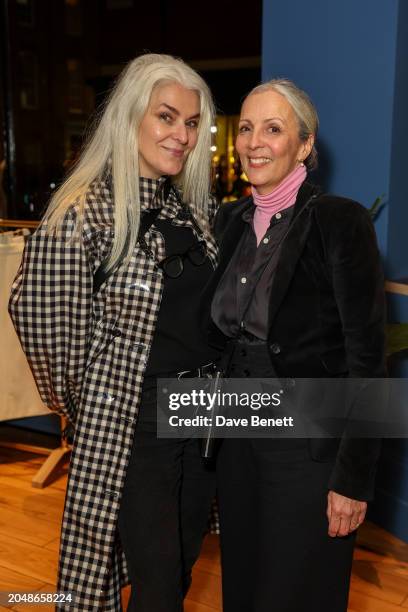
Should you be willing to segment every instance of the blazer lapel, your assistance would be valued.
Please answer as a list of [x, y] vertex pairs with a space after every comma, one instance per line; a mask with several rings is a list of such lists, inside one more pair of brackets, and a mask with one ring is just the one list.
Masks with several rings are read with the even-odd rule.
[[219, 265], [214, 275], [217, 285], [219, 280], [222, 276], [230, 261], [236, 249], [238, 243], [247, 224], [242, 218], [242, 214], [253, 205], [252, 197], [246, 200], [241, 205], [237, 205], [236, 209], [232, 209], [229, 219], [221, 237], [219, 249]]
[[210, 280], [204, 288], [201, 298], [200, 318], [202, 322], [203, 329], [207, 329], [208, 325], [211, 325], [210, 310], [213, 297], [219, 282], [233, 255], [244, 230], [247, 224], [242, 220], [242, 215], [245, 210], [253, 205], [252, 197], [239, 204], [232, 206], [222, 230], [216, 234], [216, 238], [219, 245], [219, 263]]
[[298, 197], [296, 201], [292, 218], [287, 235], [283, 242], [279, 259], [272, 287], [269, 308], [269, 315], [268, 328], [270, 328], [273, 320], [276, 315], [294, 274], [297, 263], [302, 252], [309, 232], [311, 220], [310, 207], [313, 202], [321, 192], [320, 188], [314, 186], [308, 183], [304, 183], [299, 191]]

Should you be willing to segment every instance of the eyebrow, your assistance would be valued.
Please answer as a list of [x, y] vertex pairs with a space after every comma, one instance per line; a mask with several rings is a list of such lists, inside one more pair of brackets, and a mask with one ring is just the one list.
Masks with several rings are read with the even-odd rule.
[[[272, 121], [281, 121], [279, 122], [284, 123], [284, 120], [278, 117], [273, 117], [263, 120], [263, 123], [266, 123]], [[243, 122], [244, 121], [252, 124], [251, 120], [249, 119], [243, 118], [239, 120]]]
[[[164, 106], [168, 109], [174, 113], [178, 116], [180, 115], [180, 113], [177, 109], [166, 103], [162, 102], [161, 104], [160, 102], [160, 106]], [[192, 119], [200, 117], [200, 113], [198, 113], [194, 115], [188, 118], [188, 119]]]

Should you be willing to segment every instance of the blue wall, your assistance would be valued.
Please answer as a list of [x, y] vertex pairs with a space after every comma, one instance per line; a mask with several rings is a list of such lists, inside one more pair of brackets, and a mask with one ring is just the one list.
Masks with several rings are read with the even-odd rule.
[[[395, 76], [396, 36], [399, 0], [314, 0], [310, 2], [295, 0], [285, 3], [278, 0], [264, 0], [263, 25], [262, 72], [263, 80], [273, 77], [288, 77], [307, 91], [318, 108], [321, 124], [319, 143], [325, 173], [326, 185], [330, 190], [353, 198], [369, 206], [379, 194], [390, 195], [390, 172]], [[387, 239], [387, 215], [382, 214], [377, 227], [381, 251], [385, 252]]]
[[[317, 106], [321, 124], [318, 142], [321, 167], [319, 178], [327, 190], [351, 197], [370, 207], [377, 195], [386, 194], [386, 204], [376, 222], [376, 229], [387, 278], [408, 278], [408, 186], [407, 175], [408, 122], [408, 0], [315, 0], [308, 2], [293, 0], [285, 3], [280, 0], [264, 0], [263, 19], [262, 80], [274, 77], [289, 77], [307, 91]], [[377, 496], [371, 514], [378, 522], [408, 542], [408, 441], [391, 441], [385, 444], [379, 473]], [[408, 321], [408, 297], [389, 296], [390, 321]], [[408, 362], [400, 361], [392, 372], [394, 376], [408, 376]]]
[[[407, 175], [408, 153], [408, 4], [407, 0], [400, 0], [397, 39], [396, 62], [394, 96], [392, 141], [390, 182], [390, 204], [388, 218], [388, 232], [387, 267], [391, 278], [408, 278], [408, 185]], [[408, 298], [405, 300], [405, 320], [408, 321]]]

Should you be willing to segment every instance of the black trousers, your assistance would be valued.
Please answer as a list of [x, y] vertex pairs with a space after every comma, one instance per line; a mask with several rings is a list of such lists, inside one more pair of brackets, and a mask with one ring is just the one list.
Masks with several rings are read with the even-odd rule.
[[[327, 484], [333, 463], [319, 463], [311, 459], [307, 439], [261, 439], [224, 439], [220, 447], [217, 459], [217, 483], [220, 516], [224, 612], [346, 612], [353, 551], [355, 536], [351, 535], [344, 538], [330, 538], [327, 533]], [[247, 346], [241, 343], [234, 348], [230, 365], [230, 375], [237, 378], [274, 376], [265, 345]]]
[[203, 537], [206, 531], [211, 501], [215, 493], [215, 472], [211, 465], [206, 464], [200, 455], [200, 441], [189, 439], [158, 439], [156, 433], [156, 393], [154, 388], [143, 391], [139, 420], [137, 426], [120, 509], [118, 527], [129, 570], [131, 583], [131, 596], [128, 612], [182, 612], [183, 600], [191, 582], [191, 570], [199, 554]]

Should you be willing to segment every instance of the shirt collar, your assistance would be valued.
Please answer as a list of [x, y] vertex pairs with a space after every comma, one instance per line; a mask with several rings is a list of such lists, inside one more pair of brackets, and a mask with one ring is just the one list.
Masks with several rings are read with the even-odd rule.
[[[292, 215], [295, 205], [293, 205], [281, 211], [280, 211], [278, 219], [275, 219], [275, 215], [271, 217], [270, 225], [277, 222], [277, 221], [281, 221], [288, 217]], [[256, 206], [253, 204], [242, 213], [242, 220], [247, 223], [252, 224], [255, 210]]]
[[168, 194], [168, 187], [170, 187], [170, 179], [166, 176], [162, 176], [157, 179], [143, 177], [139, 177], [140, 197], [141, 211], [161, 208], [165, 205]]

